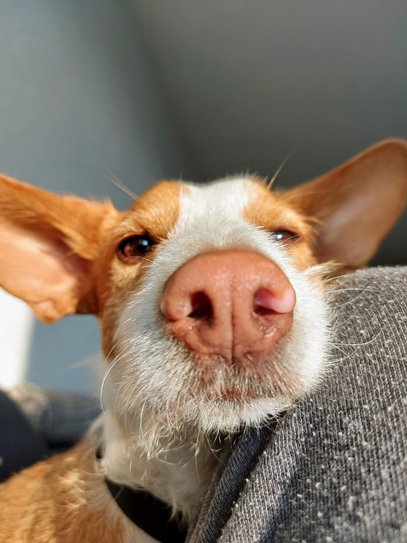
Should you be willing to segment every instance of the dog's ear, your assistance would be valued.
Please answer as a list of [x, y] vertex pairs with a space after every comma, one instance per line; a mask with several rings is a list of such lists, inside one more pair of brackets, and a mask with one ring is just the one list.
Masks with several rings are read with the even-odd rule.
[[38, 318], [45, 322], [52, 322], [68, 314], [97, 312], [97, 304], [94, 290], [93, 263], [100, 253], [100, 234], [104, 221], [115, 211], [110, 203], [99, 203], [69, 196], [60, 196], [0, 175], [0, 285], [12, 294], [24, 300], [32, 307]]
[[356, 268], [365, 265], [375, 253], [381, 242], [395, 223], [405, 208], [407, 197], [407, 141], [393, 139], [380, 142], [355, 157], [341, 166], [334, 169], [314, 180], [288, 191], [285, 198], [304, 214], [316, 220], [315, 254], [320, 261], [335, 260], [347, 268]]

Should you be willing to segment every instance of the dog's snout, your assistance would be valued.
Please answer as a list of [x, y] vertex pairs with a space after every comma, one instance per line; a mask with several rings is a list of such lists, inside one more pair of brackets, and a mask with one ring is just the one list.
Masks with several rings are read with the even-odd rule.
[[258, 253], [242, 250], [208, 252], [197, 256], [180, 267], [170, 278], [165, 288], [161, 301], [161, 311], [165, 318], [170, 333], [187, 345], [190, 350], [196, 353], [219, 355], [229, 362], [249, 355], [259, 357], [270, 352], [278, 342], [291, 328], [295, 303], [295, 292], [287, 277], [277, 265]]

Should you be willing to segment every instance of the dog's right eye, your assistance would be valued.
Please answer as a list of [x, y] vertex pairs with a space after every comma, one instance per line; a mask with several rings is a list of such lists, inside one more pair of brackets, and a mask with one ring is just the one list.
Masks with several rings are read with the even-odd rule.
[[119, 257], [123, 262], [127, 263], [131, 263], [135, 262], [138, 258], [143, 256], [149, 252], [152, 249], [153, 243], [152, 239], [146, 235], [134, 235], [129, 237], [122, 240], [118, 246], [117, 253]]
[[289, 230], [280, 229], [276, 229], [271, 232], [270, 233], [271, 238], [276, 241], [287, 242], [291, 242], [295, 241], [299, 239], [299, 235]]

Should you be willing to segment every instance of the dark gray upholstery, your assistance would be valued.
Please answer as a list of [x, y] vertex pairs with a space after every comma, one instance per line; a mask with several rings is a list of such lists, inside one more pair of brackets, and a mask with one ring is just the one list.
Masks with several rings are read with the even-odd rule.
[[335, 281], [336, 295], [332, 359], [333, 365], [323, 384], [312, 395], [279, 419], [273, 427], [250, 432], [239, 442], [225, 466], [221, 467], [209, 492], [198, 520], [188, 539], [190, 543], [210, 543], [218, 540], [223, 543], [288, 542], [407, 542], [407, 468], [406, 464], [407, 434], [407, 353], [406, 342], [407, 320], [407, 268], [371, 268]]
[[9, 396], [17, 403], [32, 425], [45, 440], [50, 447], [57, 448], [72, 445], [84, 436], [93, 420], [98, 416], [101, 410], [99, 399], [60, 390], [42, 388], [30, 383], [23, 383], [14, 387], [8, 391]]
[[11, 473], [16, 472], [49, 455], [49, 451], [44, 439], [37, 433], [30, 423], [17, 406], [9, 397], [6, 393], [0, 390], [0, 483], [8, 477]]

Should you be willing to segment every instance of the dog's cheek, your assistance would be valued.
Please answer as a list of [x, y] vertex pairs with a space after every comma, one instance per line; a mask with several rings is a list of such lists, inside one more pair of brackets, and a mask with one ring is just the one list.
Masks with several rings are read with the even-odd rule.
[[98, 284], [98, 293], [100, 304], [99, 317], [101, 324], [103, 343], [103, 351], [107, 361], [112, 360], [118, 355], [118, 344], [116, 338], [117, 332], [121, 318], [134, 293], [138, 291], [147, 267], [147, 263], [140, 260], [140, 262], [132, 265], [125, 265], [113, 256], [110, 261], [99, 274], [100, 278]]

